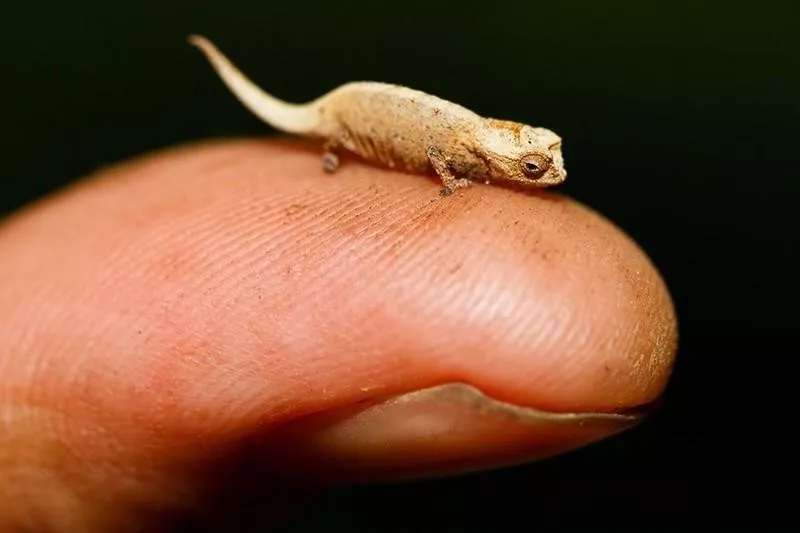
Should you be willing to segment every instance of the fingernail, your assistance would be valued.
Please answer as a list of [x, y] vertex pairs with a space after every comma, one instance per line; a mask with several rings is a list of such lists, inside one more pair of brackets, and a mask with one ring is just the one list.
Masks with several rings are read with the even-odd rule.
[[494, 468], [538, 460], [584, 446], [630, 427], [642, 420], [644, 414], [606, 413], [554, 413], [514, 405], [492, 399], [474, 387], [463, 384], [448, 384], [313, 415], [288, 423], [269, 438], [267, 454], [270, 466], [291, 475], [333, 480], [368, 481], [440, 476]]

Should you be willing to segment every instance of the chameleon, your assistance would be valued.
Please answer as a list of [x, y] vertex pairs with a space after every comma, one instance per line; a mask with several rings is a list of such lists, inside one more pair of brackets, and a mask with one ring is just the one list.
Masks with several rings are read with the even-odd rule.
[[531, 189], [561, 184], [566, 178], [562, 150], [562, 139], [551, 130], [510, 121], [484, 117], [457, 104], [415, 89], [389, 83], [362, 81], [346, 83], [309, 102], [300, 104], [283, 101], [259, 88], [206, 38], [193, 34], [187, 40], [202, 52], [224, 84], [247, 109], [267, 124], [285, 133], [316, 140], [323, 145], [322, 167], [325, 172], [332, 173], [340, 166], [339, 155], [346, 151], [369, 163], [415, 174], [435, 173], [444, 185], [439, 194], [445, 197], [475, 181]]

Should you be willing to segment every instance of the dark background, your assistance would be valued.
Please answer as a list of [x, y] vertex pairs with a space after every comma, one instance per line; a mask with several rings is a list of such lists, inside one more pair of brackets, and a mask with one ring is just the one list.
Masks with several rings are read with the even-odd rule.
[[635, 430], [590, 448], [539, 464], [453, 479], [383, 487], [340, 489], [318, 500], [284, 530], [409, 531], [431, 525], [442, 531], [512, 530], [581, 523], [607, 526], [688, 524], [701, 515], [717, 524], [740, 524], [746, 514], [774, 523], [795, 513], [788, 499], [796, 488], [794, 433], [796, 426], [797, 253], [800, 117], [800, 15], [791, 2], [513, 1], [509, 2], [359, 1], [182, 0], [117, 3], [107, 0], [48, 1], [4, 7], [0, 16], [2, 140], [2, 210], [6, 213], [101, 167], [147, 151], [200, 138], [272, 134], [224, 89], [200, 54], [185, 43], [188, 33], [205, 33], [260, 85], [286, 100], [307, 101], [344, 82], [361, 79], [397, 82], [456, 101], [482, 114], [546, 126], [563, 136], [569, 179], [561, 190], [607, 215], [639, 241], [663, 274], [676, 301], [681, 335], [678, 366], [660, 414]]

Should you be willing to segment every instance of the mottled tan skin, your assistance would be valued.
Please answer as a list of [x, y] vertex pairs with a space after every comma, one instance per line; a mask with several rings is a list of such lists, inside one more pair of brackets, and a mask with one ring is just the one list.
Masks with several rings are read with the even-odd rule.
[[243, 103], [264, 120], [278, 129], [320, 140], [324, 146], [323, 168], [330, 173], [339, 167], [338, 152], [346, 150], [369, 162], [413, 173], [435, 172], [445, 185], [440, 193], [444, 196], [475, 181], [503, 184], [526, 188], [540, 188], [562, 183], [566, 177], [561, 149], [561, 138], [550, 130], [513, 122], [483, 117], [459, 105], [413, 89], [379, 82], [354, 82], [346, 84], [309, 103], [300, 105], [284, 102], [256, 88], [205, 37], [193, 36], [189, 41], [202, 50], [226, 84]]

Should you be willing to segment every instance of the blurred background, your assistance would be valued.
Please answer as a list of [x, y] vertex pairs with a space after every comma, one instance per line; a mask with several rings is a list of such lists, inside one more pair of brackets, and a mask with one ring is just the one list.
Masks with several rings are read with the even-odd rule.
[[342, 488], [322, 497], [284, 527], [286, 532], [346, 528], [351, 531], [407, 531], [428, 526], [443, 531], [503, 531], [583, 525], [652, 528], [707, 516], [720, 525], [754, 512], [767, 521], [792, 512], [785, 483], [796, 481], [796, 385], [798, 301], [797, 279], [800, 113], [800, 14], [793, 2], [492, 1], [352, 1], [186, 0], [125, 2], [44, 0], [6, 6], [0, 22], [0, 53], [3, 164], [0, 203], [6, 214], [95, 170], [152, 150], [204, 138], [275, 134], [245, 110], [223, 87], [198, 51], [185, 44], [189, 33], [206, 34], [262, 87], [287, 100], [307, 101], [348, 80], [374, 80], [400, 83], [453, 100], [485, 115], [546, 126], [562, 135], [569, 178], [561, 190], [604, 214], [636, 239], [662, 272], [676, 301], [681, 337], [677, 369], [659, 414], [637, 429], [584, 450], [533, 465], [451, 479], [372, 488]]

